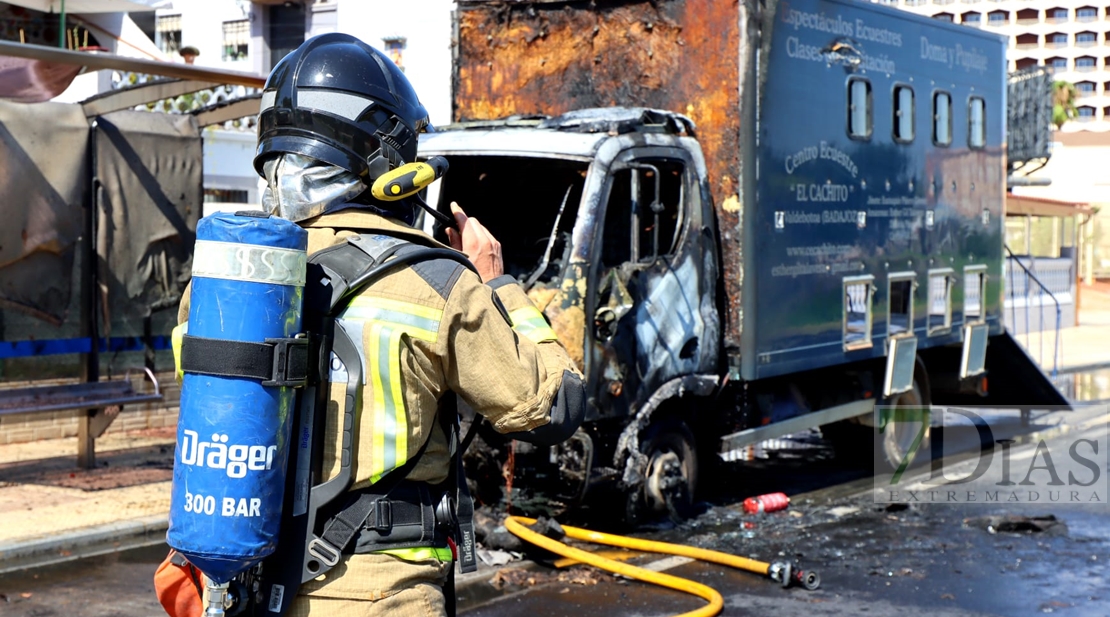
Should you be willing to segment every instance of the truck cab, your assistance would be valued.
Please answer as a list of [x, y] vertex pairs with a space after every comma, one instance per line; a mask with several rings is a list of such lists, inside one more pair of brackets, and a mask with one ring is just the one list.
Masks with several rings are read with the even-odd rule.
[[[679, 114], [636, 108], [608, 108], [571, 112], [555, 118], [511, 119], [455, 125], [421, 137], [420, 156], [446, 156], [452, 168], [431, 200], [444, 212], [454, 200], [501, 240], [507, 273], [518, 277], [587, 378], [589, 427], [564, 447], [575, 451], [578, 462], [591, 460], [612, 476], [624, 476], [623, 455], [636, 445], [620, 438], [637, 414], [652, 415], [649, 401], [661, 391], [691, 389], [707, 393], [716, 387], [721, 370], [721, 317], [716, 219], [706, 180], [705, 164], [692, 121]], [[696, 466], [691, 428], [677, 416], [668, 428], [681, 432], [679, 440], [669, 436], [677, 465]], [[580, 469], [571, 474], [583, 480], [565, 496], [584, 493], [590, 470]]]

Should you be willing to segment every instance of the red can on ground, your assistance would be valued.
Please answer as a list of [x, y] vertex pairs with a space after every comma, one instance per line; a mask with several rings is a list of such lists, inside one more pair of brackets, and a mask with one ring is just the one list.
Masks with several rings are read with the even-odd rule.
[[748, 498], [743, 501], [743, 508], [746, 513], [753, 514], [778, 511], [787, 508], [790, 502], [789, 496], [781, 492], [777, 492]]

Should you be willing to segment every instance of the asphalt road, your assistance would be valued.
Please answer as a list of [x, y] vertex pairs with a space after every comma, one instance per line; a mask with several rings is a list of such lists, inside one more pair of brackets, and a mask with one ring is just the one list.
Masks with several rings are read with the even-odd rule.
[[0, 576], [0, 615], [16, 617], [155, 617], [166, 615], [154, 595], [153, 584], [153, 572], [168, 553], [166, 547], [161, 545], [79, 561], [70, 562], [31, 571], [11, 573]]
[[[822, 487], [796, 499], [788, 510], [767, 515], [745, 515], [734, 502], [715, 505], [699, 517], [670, 530], [639, 535], [729, 552], [765, 561], [791, 560], [822, 575], [820, 590], [784, 589], [763, 577], [710, 564], [687, 563], [666, 571], [716, 588], [725, 599], [724, 615], [765, 615], [811, 617], [823, 615], [932, 615], [955, 616], [1002, 615], [1110, 615], [1110, 508], [1106, 505], [1108, 468], [1103, 457], [1097, 489], [1101, 502], [1070, 504], [1043, 499], [1039, 504], [985, 503], [915, 503], [895, 505], [874, 502], [870, 477]], [[616, 617], [662, 617], [691, 611], [706, 603], [695, 597], [604, 574], [587, 577], [542, 573], [535, 586], [518, 579], [503, 588], [504, 596], [464, 612], [469, 617], [527, 615], [537, 617], [604, 613]], [[1063, 451], [1081, 438], [1106, 443], [1106, 418], [1099, 411], [1086, 431], [1057, 423], [1075, 416], [1055, 414], [1037, 418], [1034, 439], [1015, 419], [995, 418], [990, 426], [1018, 441], [1010, 449], [1014, 469], [1024, 468], [1042, 441], [1052, 452]], [[767, 464], [756, 480], [786, 484], [812, 482], [815, 466], [819, 476], [834, 477], [849, 473], [830, 461], [812, 462], [822, 455], [810, 451], [806, 463]], [[946, 439], [976, 450], [976, 433], [969, 426], [949, 430]], [[978, 458], [966, 458], [948, 468], [950, 478], [967, 477]], [[929, 469], [917, 470], [919, 480], [929, 477]]]
[[[701, 515], [676, 527], [641, 532], [636, 535], [721, 550], [766, 561], [791, 560], [822, 574], [820, 590], [781, 589], [774, 582], [750, 573], [694, 562], [670, 567], [666, 572], [700, 581], [722, 592], [726, 615], [982, 615], [1110, 615], [1110, 589], [1107, 568], [1110, 557], [1110, 512], [1105, 504], [1068, 505], [1053, 503], [1031, 505], [915, 503], [905, 507], [874, 503], [869, 468], [838, 463], [827, 446], [816, 440], [809, 447], [724, 470]], [[153, 595], [152, 573], [165, 554], [165, 547], [160, 546], [0, 576], [0, 615], [16, 617], [148, 617], [163, 614]], [[536, 567], [499, 576], [500, 586], [483, 584], [459, 598], [464, 614], [471, 617], [526, 615], [536, 617], [586, 614], [637, 617], [676, 615], [703, 606], [701, 599], [580, 567], [560, 571]], [[1085, 436], [1106, 440], [1106, 421], [1080, 432], [1067, 428], [1077, 416], [1057, 414], [1037, 418], [1033, 428], [1024, 428], [1013, 418], [1001, 423], [1017, 437], [1037, 429], [1054, 450]], [[738, 505], [742, 496], [781, 489], [798, 496], [788, 510], [767, 515], [745, 515]], [[1044, 531], [987, 530], [1001, 516], [1028, 517], [1055, 515], [1057, 523], [1039, 523]], [[976, 449], [975, 432], [969, 426], [946, 430], [946, 441]], [[1010, 449], [1017, 462], [1036, 447], [1037, 441], [1019, 442]], [[644, 556], [640, 562], [659, 562], [658, 556]], [[1102, 486], [1110, 475], [1103, 464]]]

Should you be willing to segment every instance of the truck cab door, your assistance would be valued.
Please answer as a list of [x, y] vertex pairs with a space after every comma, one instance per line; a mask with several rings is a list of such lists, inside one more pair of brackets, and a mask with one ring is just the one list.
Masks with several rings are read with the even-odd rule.
[[627, 152], [613, 163], [602, 199], [601, 231], [595, 239], [588, 306], [592, 318], [586, 353], [591, 382], [596, 388], [594, 395], [600, 416], [623, 416], [635, 410], [661, 385], [673, 377], [701, 372], [715, 372], [719, 342], [719, 322], [716, 304], [717, 255], [711, 228], [703, 225], [705, 200], [696, 167], [685, 151], [677, 149], [649, 148]]

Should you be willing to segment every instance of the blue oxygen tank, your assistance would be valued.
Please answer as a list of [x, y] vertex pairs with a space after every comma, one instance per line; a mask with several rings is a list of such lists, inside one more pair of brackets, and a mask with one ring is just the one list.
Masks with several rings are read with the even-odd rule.
[[[218, 584], [225, 582], [262, 561], [275, 550], [278, 537], [295, 399], [293, 387], [264, 386], [259, 379], [190, 372], [186, 365], [182, 383], [167, 543]], [[203, 218], [198, 223], [187, 337], [263, 343], [268, 339], [290, 338], [301, 332], [303, 296], [306, 268], [307, 231], [281, 218], [223, 214]], [[209, 353], [206, 358], [224, 355]]]

